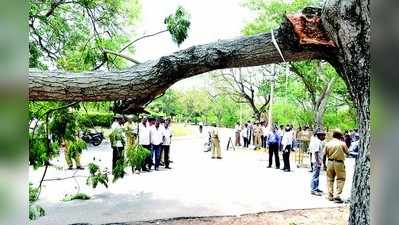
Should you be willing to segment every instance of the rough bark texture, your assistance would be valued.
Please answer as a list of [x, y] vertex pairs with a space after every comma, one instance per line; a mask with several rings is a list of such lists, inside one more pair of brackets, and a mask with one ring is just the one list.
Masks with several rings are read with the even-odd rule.
[[[90, 72], [74, 73], [57, 71], [51, 72], [30, 70], [29, 75], [29, 100], [70, 100], [89, 101], [112, 100], [129, 100], [131, 109], [138, 110], [155, 98], [163, 93], [166, 89], [179, 80], [216, 69], [254, 66], [281, 62], [282, 60], [272, 41], [270, 32], [231, 40], [218, 41], [213, 43], [191, 47], [168, 56], [161, 57], [160, 59], [143, 63], [126, 70], [110, 72]], [[276, 40], [284, 55], [285, 60], [290, 61], [319, 58], [324, 58], [335, 53], [336, 48], [329, 46], [314, 44], [300, 45], [293, 31], [291, 23], [287, 20], [274, 32]]]
[[332, 38], [338, 46], [339, 50], [336, 60], [330, 61], [336, 68], [347, 84], [350, 93], [356, 107], [360, 133], [360, 153], [356, 164], [352, 190], [349, 225], [370, 225], [370, 119], [370, 113], [369, 109], [370, 101], [370, 13], [369, 8], [370, 4], [370, 0], [354, 0], [350, 1], [338, 0], [330, 0], [326, 2], [322, 16], [324, 26]]

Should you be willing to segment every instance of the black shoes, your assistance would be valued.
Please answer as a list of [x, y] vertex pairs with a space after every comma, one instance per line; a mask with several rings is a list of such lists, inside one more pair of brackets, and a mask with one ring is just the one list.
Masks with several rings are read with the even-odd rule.
[[76, 169], [80, 170], [84, 170], [84, 168], [80, 166], [79, 165]]
[[217, 159], [222, 159], [222, 157], [217, 157]]
[[172, 168], [168, 166], [166, 167], [164, 168], [166, 169], [172, 169]]
[[267, 165], [267, 168], [271, 168], [270, 164], [268, 167]]
[[337, 198], [334, 198], [334, 202], [337, 203], [341, 204], [342, 202], [343, 204], [343, 200], [339, 197], [335, 197]]
[[72, 170], [73, 168], [73, 166], [69, 166], [68, 169], [68, 170]]

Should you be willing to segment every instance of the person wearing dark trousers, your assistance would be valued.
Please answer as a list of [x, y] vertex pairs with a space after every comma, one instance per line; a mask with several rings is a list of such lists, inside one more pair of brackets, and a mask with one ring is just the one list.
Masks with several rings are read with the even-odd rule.
[[283, 170], [286, 172], [290, 172], [290, 157], [291, 147], [292, 149], [291, 145], [287, 145], [283, 151], [283, 155], [282, 153], [284, 165]]
[[293, 143], [293, 132], [292, 128], [288, 125], [287, 125], [283, 134], [282, 141], [281, 140], [283, 154], [283, 158], [284, 166], [282, 170], [283, 170], [286, 172], [290, 172], [290, 153], [292, 149]]
[[277, 131], [277, 127], [274, 127], [272, 131], [268, 136], [267, 139], [267, 143], [269, 150], [269, 163], [268, 168], [271, 168], [272, 166], [272, 160], [274, 154], [276, 170], [280, 168], [279, 151], [280, 141], [280, 137]]
[[170, 152], [170, 148], [172, 133], [170, 127], [170, 120], [166, 120], [165, 123], [163, 131], [163, 139], [162, 150], [164, 153], [164, 164], [166, 169], [171, 169], [169, 166], [170, 161], [169, 156]]
[[111, 142], [111, 146], [113, 150], [112, 165], [112, 170], [116, 169], [117, 162], [122, 159], [123, 159], [123, 152], [126, 141], [125, 138], [124, 133], [121, 126], [122, 122], [122, 117], [119, 115], [117, 115], [112, 125], [111, 124], [112, 135]]
[[163, 140], [163, 130], [160, 126], [160, 121], [158, 120], [156, 120], [155, 124], [150, 130], [150, 140], [152, 148], [151, 154], [151, 158], [152, 164], [153, 162], [155, 166], [155, 170], [158, 170], [160, 164], [161, 154], [161, 148]]
[[250, 131], [247, 122], [244, 126], [244, 128], [242, 130], [242, 135], [244, 143], [244, 148], [248, 148], [249, 144]]
[[[141, 122], [138, 127], [138, 144], [142, 146], [148, 150], [151, 151], [150, 138], [150, 129], [149, 124], [147, 118], [143, 118]], [[151, 171], [149, 169], [151, 166], [151, 158], [149, 155], [144, 161], [142, 165], [142, 171], [147, 171], [147, 172]]]

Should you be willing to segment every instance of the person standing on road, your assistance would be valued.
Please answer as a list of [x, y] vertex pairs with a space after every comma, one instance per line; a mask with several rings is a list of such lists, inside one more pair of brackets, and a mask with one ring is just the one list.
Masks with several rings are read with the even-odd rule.
[[325, 131], [319, 130], [315, 132], [315, 136], [313, 139], [313, 136], [310, 144], [309, 147], [310, 152], [312, 152], [313, 172], [311, 180], [311, 193], [312, 195], [321, 196], [322, 191], [319, 188], [319, 180], [320, 172], [322, 164], [322, 156], [323, 152], [324, 142], [326, 135]]
[[[325, 154], [328, 160], [327, 166], [327, 170], [326, 175], [327, 173], [328, 195], [328, 199], [337, 203], [343, 203], [343, 202], [340, 196], [342, 193], [345, 182], [346, 176], [345, 166], [344, 162], [346, 155], [349, 155], [348, 149], [343, 139], [343, 135], [341, 131], [337, 129], [333, 131], [333, 139], [326, 144], [325, 149]], [[336, 178], [336, 191], [334, 195], [334, 184]]]
[[254, 126], [254, 143], [255, 147], [254, 151], [255, 150], [261, 147], [262, 141], [262, 137], [261, 139], [262, 134], [262, 130], [260, 126], [259, 122], [256, 122]]
[[294, 139], [293, 138], [293, 132], [289, 125], [287, 125], [283, 134], [282, 140], [281, 142], [282, 146], [284, 167], [283, 168], [284, 172], [290, 172], [290, 153], [292, 149]]
[[[150, 134], [150, 129], [149, 125], [148, 120], [147, 118], [143, 118], [141, 122], [138, 127], [138, 144], [150, 151], [151, 151]], [[147, 156], [142, 165], [142, 171], [147, 171], [147, 172], [151, 171], [149, 169], [151, 166], [151, 156]]]
[[166, 169], [171, 169], [169, 166], [170, 161], [169, 160], [170, 150], [171, 140], [172, 134], [170, 126], [170, 121], [168, 118], [165, 122], [163, 132], [162, 153], [163, 151], [164, 157], [164, 164]]
[[218, 158], [216, 159], [222, 159], [221, 154], [220, 141], [219, 136], [219, 132], [217, 128], [218, 127], [214, 127], [211, 132], [212, 144], [212, 159]]
[[125, 138], [126, 138], [121, 125], [123, 121], [123, 117], [120, 115], [116, 115], [113, 123], [111, 126], [111, 132], [110, 136], [111, 146], [113, 150], [112, 165], [112, 169], [113, 171], [116, 167], [117, 163], [119, 160], [123, 159], [123, 153], [124, 147], [126, 143]]
[[151, 160], [155, 167], [156, 172], [159, 168], [161, 156], [161, 148], [163, 140], [163, 130], [160, 126], [160, 121], [158, 118], [155, 122], [154, 126], [150, 129], [150, 134], [151, 152]]
[[280, 141], [281, 142], [280, 136], [278, 133], [278, 129], [276, 125], [271, 132], [269, 134], [267, 138], [267, 143], [269, 150], [269, 163], [268, 168], [270, 168], [272, 167], [272, 163], [273, 153], [275, 158], [275, 163], [276, 169], [279, 169], [280, 167], [279, 152]]
[[237, 122], [237, 124], [235, 126], [235, 146], [241, 146], [241, 141], [240, 143], [241, 135], [241, 126], [239, 122]]
[[244, 148], [248, 148], [249, 142], [250, 131], [248, 127], [248, 126], [247, 122], [245, 125], [244, 123], [244, 128], [242, 130], [242, 135], [244, 144]]

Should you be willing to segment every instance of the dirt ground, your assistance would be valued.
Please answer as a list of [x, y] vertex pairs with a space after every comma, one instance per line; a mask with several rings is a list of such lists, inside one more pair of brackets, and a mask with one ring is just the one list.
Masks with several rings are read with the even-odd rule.
[[269, 212], [237, 216], [215, 217], [191, 218], [178, 218], [163, 220], [159, 220], [144, 222], [139, 222], [129, 223], [129, 225], [154, 225], [152, 224], [161, 225], [320, 225], [347, 225], [349, 206], [341, 206], [343, 207], [316, 209], [295, 210], [291, 210], [276, 212]]

